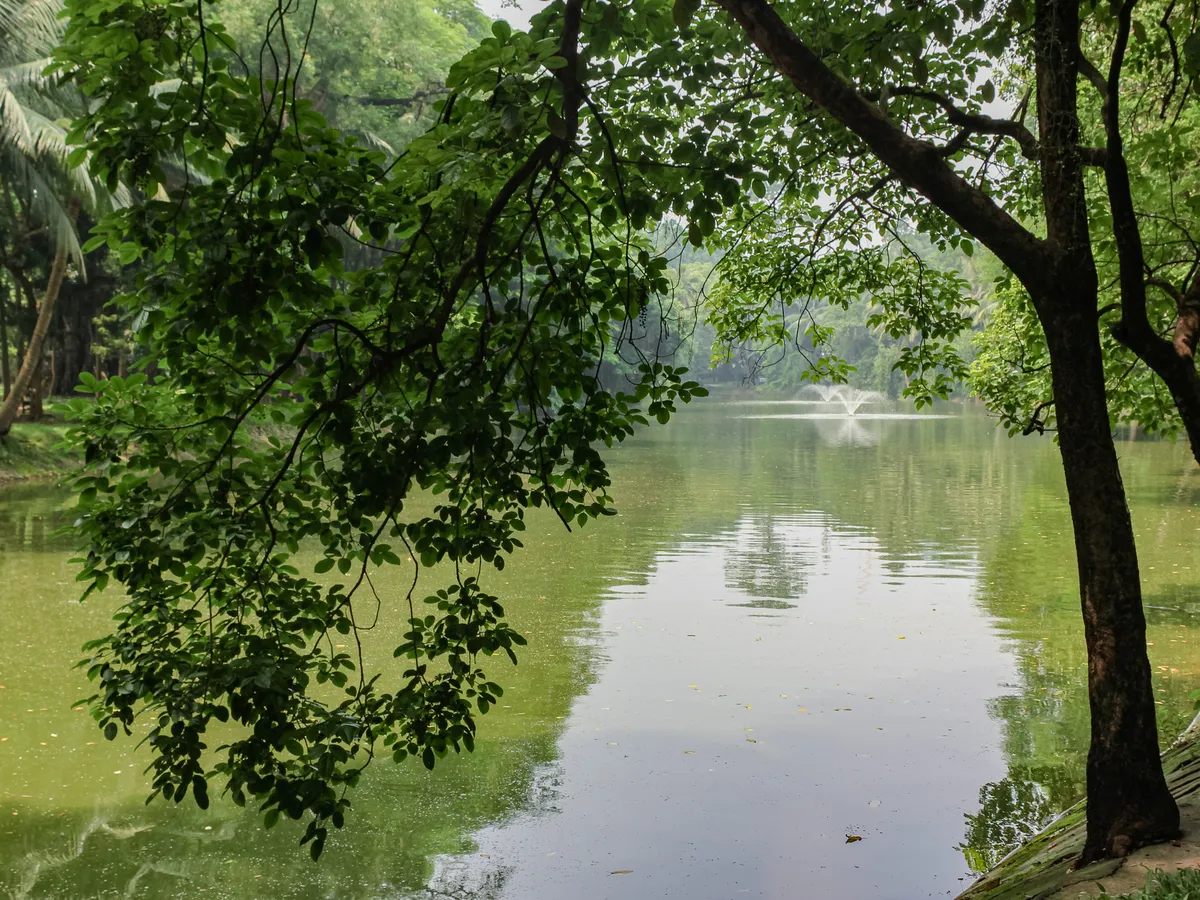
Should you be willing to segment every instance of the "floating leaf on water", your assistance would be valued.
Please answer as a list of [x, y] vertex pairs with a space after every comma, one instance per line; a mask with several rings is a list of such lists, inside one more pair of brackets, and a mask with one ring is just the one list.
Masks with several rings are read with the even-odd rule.
[[689, 754], [687, 755], [695, 754], [696, 751], [692, 750], [686, 750], [685, 749], [684, 754]]
[[610, 872], [611, 875], [618, 875], [631, 874], [634, 870], [623, 869], [621, 870], [615, 870]]
[[898, 636], [897, 639], [900, 640], [904, 640], [906, 639], [905, 636]]
[[846, 843], [852, 843], [857, 842], [863, 840], [862, 836], [856, 835], [846, 835]]
[[746, 741], [752, 743], [757, 743], [756, 739], [752, 738], [746, 738]]
[[868, 806], [871, 807], [877, 807], [881, 806], [881, 801], [877, 799], [872, 799], [874, 800], [869, 801]]

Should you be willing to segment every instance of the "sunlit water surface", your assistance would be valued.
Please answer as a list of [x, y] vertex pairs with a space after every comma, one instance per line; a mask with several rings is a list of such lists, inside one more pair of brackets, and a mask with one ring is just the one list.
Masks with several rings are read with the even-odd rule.
[[[27, 897], [648, 898], [912, 898], [953, 894], [1024, 835], [1081, 795], [1087, 732], [1085, 668], [1067, 513], [1056, 452], [1047, 439], [1007, 439], [982, 415], [829, 417], [829, 409], [710, 401], [619, 449], [611, 457], [620, 516], [569, 534], [549, 519], [534, 519], [525, 550], [489, 579], [530, 641], [519, 668], [493, 663], [495, 677], [508, 687], [501, 706], [483, 719], [476, 754], [442, 761], [434, 772], [379, 762], [355, 795], [355, 811], [315, 865], [296, 847], [300, 825], [284, 822], [269, 833], [237, 807], [146, 806], [145, 757], [129, 739], [107, 744], [75, 701], [89, 686], [73, 665], [83, 641], [105, 630], [117, 597], [78, 604], [69, 542], [50, 535], [69, 515], [69, 497], [52, 487], [10, 488], [0, 495], [0, 593], [8, 648], [0, 662], [0, 896]], [[1141, 554], [1163, 741], [1187, 724], [1200, 654], [1200, 607], [1190, 555], [1200, 483], [1183, 448], [1159, 442], [1120, 445]], [[408, 572], [384, 585], [385, 624], [367, 648], [375, 665], [390, 666], [402, 619], [397, 603]]]

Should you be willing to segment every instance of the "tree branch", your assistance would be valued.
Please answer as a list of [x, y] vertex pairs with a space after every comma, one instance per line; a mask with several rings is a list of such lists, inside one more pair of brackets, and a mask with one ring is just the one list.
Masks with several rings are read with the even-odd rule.
[[1158, 334], [1150, 322], [1147, 307], [1147, 282], [1162, 287], [1158, 279], [1146, 280], [1145, 259], [1120, 128], [1119, 102], [1120, 78], [1132, 23], [1132, 13], [1137, 0], [1125, 0], [1120, 10], [1102, 109], [1106, 138], [1105, 179], [1118, 257], [1122, 312], [1120, 321], [1113, 331], [1114, 337], [1138, 356], [1162, 379], [1171, 393], [1187, 431], [1194, 457], [1200, 462], [1200, 380], [1194, 364], [1193, 354], [1200, 331], [1200, 290], [1196, 290], [1195, 305], [1187, 303], [1187, 290], [1177, 303], [1178, 311], [1174, 341], [1168, 340]]
[[969, 113], [959, 107], [949, 98], [937, 92], [917, 87], [906, 86], [893, 89], [891, 93], [895, 96], [913, 96], [928, 100], [940, 106], [946, 113], [949, 122], [972, 133], [991, 134], [1005, 136], [1016, 140], [1026, 158], [1036, 161], [1039, 157], [1039, 149], [1037, 141], [1033, 134], [1021, 121], [1014, 119], [1001, 119], [977, 113]]
[[1096, 66], [1088, 60], [1081, 51], [1079, 54], [1079, 70], [1095, 88], [1103, 101], [1108, 95], [1108, 84], [1106, 79]]
[[1032, 281], [1043, 278], [1051, 261], [1046, 243], [1019, 224], [989, 196], [957, 174], [935, 145], [912, 137], [899, 128], [887, 115], [826, 66], [780, 17], [766, 0], [716, 0], [742, 27], [750, 39], [801, 92], [866, 143], [873, 153], [903, 182], [910, 185], [998, 256], [1018, 277]]

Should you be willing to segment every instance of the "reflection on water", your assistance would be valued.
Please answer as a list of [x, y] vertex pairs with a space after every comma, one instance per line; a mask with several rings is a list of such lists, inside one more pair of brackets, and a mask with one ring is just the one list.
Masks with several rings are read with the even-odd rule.
[[[381, 764], [363, 783], [346, 831], [332, 837], [319, 866], [298, 850], [294, 822], [265, 833], [251, 815], [221, 802], [208, 811], [144, 803], [144, 757], [128, 741], [108, 745], [70, 702], [88, 690], [71, 666], [84, 639], [105, 630], [115, 598], [78, 605], [69, 545], [52, 533], [70, 515], [63, 493], [51, 487], [6, 491], [0, 504], [0, 580], [10, 647], [0, 662], [0, 892], [15, 897], [160, 897], [199, 893], [215, 897], [706, 897], [906, 898], [948, 893], [1081, 794], [1087, 735], [1086, 675], [1067, 516], [1056, 455], [1048, 441], [1006, 439], [981, 418], [747, 418], [744, 405], [710, 403], [619, 450], [614, 457], [615, 490], [623, 515], [570, 536], [543, 518], [532, 523], [526, 549], [491, 583], [531, 642], [516, 671], [505, 663], [493, 674], [508, 687], [501, 706], [483, 720], [476, 754], [425, 770]], [[1187, 724], [1200, 654], [1191, 637], [1200, 609], [1194, 570], [1176, 550], [1194, 532], [1200, 485], [1181, 447], [1144, 443], [1121, 450], [1142, 557], [1163, 739]], [[400, 630], [395, 615], [367, 649], [385, 667]]]
[[[885, 560], [879, 542], [863, 530], [812, 514], [742, 520], [728, 533], [659, 552], [647, 583], [610, 589], [600, 621], [605, 659], [599, 683], [575, 704], [571, 723], [559, 744], [561, 777], [552, 813], [527, 813], [481, 832], [470, 866], [460, 858], [439, 872], [434, 884], [446, 894], [475, 896], [492, 873], [506, 872], [504, 897], [613, 897], [618, 876], [621, 896], [782, 897], [803, 889], [811, 897], [912, 897], [914, 890], [949, 889], [964, 870], [955, 843], [961, 838], [961, 813], [975, 796], [980, 757], [1000, 769], [999, 732], [986, 707], [995, 689], [995, 672], [1010, 666], [984, 617], [971, 601], [973, 556], [965, 546], [956, 557]], [[768, 585], [796, 600], [763, 616], [746, 614]], [[803, 583], [780, 580], [775, 573], [793, 551], [807, 563]], [[730, 574], [747, 571], [747, 558], [756, 560], [764, 574], [749, 580]]]

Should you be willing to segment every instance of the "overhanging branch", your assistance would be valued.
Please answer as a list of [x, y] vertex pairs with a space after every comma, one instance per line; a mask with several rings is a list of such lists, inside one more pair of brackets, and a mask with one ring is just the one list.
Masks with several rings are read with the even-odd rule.
[[741, 26], [751, 41], [766, 55], [793, 86], [862, 140], [877, 158], [903, 182], [911, 186], [999, 257], [1020, 278], [1031, 281], [1043, 277], [1051, 261], [1046, 242], [1027, 230], [985, 193], [956, 173], [937, 146], [908, 135], [880, 109], [830, 69], [783, 20], [767, 0], [715, 0]]

